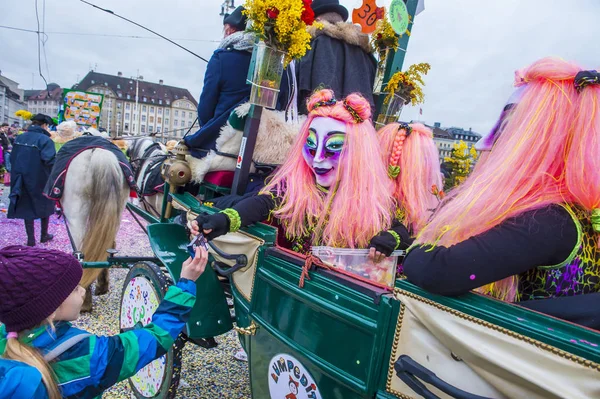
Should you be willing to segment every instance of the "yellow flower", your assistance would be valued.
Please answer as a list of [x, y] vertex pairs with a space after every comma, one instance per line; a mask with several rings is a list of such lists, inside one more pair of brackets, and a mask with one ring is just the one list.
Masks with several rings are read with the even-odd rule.
[[398, 72], [393, 75], [388, 82], [386, 91], [389, 92], [384, 101], [387, 104], [394, 94], [397, 94], [405, 98], [410, 101], [413, 106], [422, 103], [424, 100], [424, 94], [422, 88], [424, 86], [424, 82], [422, 76], [427, 74], [431, 67], [428, 63], [412, 64], [406, 72]]
[[[256, 33], [266, 44], [279, 50], [287, 53], [285, 61], [286, 66], [292, 59], [298, 59], [304, 56], [310, 48], [311, 35], [306, 31], [307, 25], [302, 19], [302, 15], [304, 10], [304, 4], [302, 0], [246, 0], [244, 5], [245, 9], [244, 14], [252, 21], [252, 25], [249, 30]], [[276, 18], [269, 18], [267, 14], [269, 10], [277, 10]], [[322, 26], [322, 24], [315, 23], [316, 27]]]

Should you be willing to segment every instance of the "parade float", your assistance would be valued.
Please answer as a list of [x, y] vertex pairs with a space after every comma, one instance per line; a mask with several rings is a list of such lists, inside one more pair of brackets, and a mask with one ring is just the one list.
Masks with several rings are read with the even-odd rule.
[[[214, 337], [235, 328], [248, 357], [252, 398], [372, 399], [413, 398], [540, 398], [559, 397], [580, 398], [600, 396], [600, 333], [476, 293], [451, 298], [430, 294], [400, 278], [364, 275], [364, 262], [344, 261], [342, 271], [338, 266], [345, 253], [325, 250], [316, 254], [321, 260], [277, 247], [277, 228], [258, 223], [210, 241], [211, 265], [197, 281], [197, 300], [185, 331], [170, 352], [142, 370], [129, 381], [136, 398], [171, 398], [176, 396], [183, 347], [187, 343], [209, 348], [215, 345]], [[219, 211], [184, 190], [192, 175], [185, 146], [179, 143], [160, 169], [166, 185], [160, 216], [155, 216], [130, 203], [126, 206], [131, 213], [150, 224], [145, 226], [154, 256], [147, 258], [120, 257], [112, 250], [105, 262], [84, 262], [86, 268], [130, 267], [122, 293], [120, 316], [121, 331], [126, 331], [148, 323], [169, 286], [178, 279], [190, 239], [186, 227], [174, 219], [192, 220], [201, 213], [211, 214]], [[244, 140], [241, 146], [232, 187], [219, 187], [218, 193], [240, 193], [246, 185], [260, 119], [261, 105], [254, 105], [245, 121]], [[401, 68], [404, 54], [392, 52], [387, 55], [385, 68], [388, 79]], [[277, 79], [261, 73], [253, 82], [257, 89], [276, 91]], [[408, 15], [414, 15], [418, 0], [408, 0], [406, 4], [406, 26], [410, 27]], [[256, 56], [269, 46], [257, 44]], [[277, 61], [275, 73], [285, 61], [285, 56]], [[273, 101], [270, 96], [257, 95], [268, 102]]]

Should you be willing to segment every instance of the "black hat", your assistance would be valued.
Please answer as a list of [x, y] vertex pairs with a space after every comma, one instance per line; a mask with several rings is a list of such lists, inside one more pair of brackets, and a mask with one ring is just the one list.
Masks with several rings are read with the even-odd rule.
[[342, 18], [345, 22], [348, 18], [349, 14], [347, 9], [343, 6], [339, 4], [339, 0], [314, 0], [311, 6], [313, 10], [316, 18], [317, 16], [330, 12], [338, 13]]
[[238, 6], [231, 14], [226, 14], [223, 21], [223, 24], [229, 24], [237, 30], [242, 31], [246, 29], [247, 17], [241, 13], [246, 9], [242, 6]]
[[50, 126], [54, 126], [55, 124], [52, 118], [49, 116], [40, 113], [35, 115], [34, 115], [31, 120], [34, 121], [41, 122], [49, 125]]

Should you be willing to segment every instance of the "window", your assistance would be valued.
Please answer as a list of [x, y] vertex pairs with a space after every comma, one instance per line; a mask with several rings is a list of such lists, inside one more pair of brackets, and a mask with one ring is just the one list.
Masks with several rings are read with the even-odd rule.
[[129, 101], [131, 99], [131, 95], [130, 94], [126, 94], [128, 95], [126, 96]]
[[165, 118], [164, 122], [166, 126], [167, 125], [168, 127], [169, 123], [169, 118]]
[[169, 109], [165, 109], [165, 116], [169, 116], [170, 114], [170, 110]]
[[159, 104], [162, 105], [162, 99], [159, 99]]
[[190, 121], [192, 120], [188, 121], [188, 127], [191, 127], [192, 125], [192, 121]]
[[141, 121], [144, 122], [146, 122], [146, 115], [142, 115], [141, 117]]
[[175, 119], [173, 125], [174, 126], [178, 126], [178, 121], [179, 120]]
[[189, 112], [189, 116], [188, 114], [189, 118], [192, 118], [192, 112]]
[[131, 105], [130, 103], [126, 103], [125, 108], [126, 110], [130, 110], [131, 106]]
[[124, 130], [127, 131], [129, 130], [129, 125], [130, 124], [126, 123], [124, 125]]
[[122, 115], [121, 111], [120, 113], [119, 111], [117, 114], [117, 119], [120, 120]]
[[156, 129], [157, 133], [160, 133], [161, 131], [161, 127], [157, 127]]
[[126, 112], [128, 113], [125, 113], [125, 119], [128, 120], [130, 119], [130, 113]]
[[154, 116], [150, 116], [149, 118], [149, 122], [152, 123], [154, 122]]
[[154, 113], [154, 108], [152, 105], [150, 108], [150, 113]]
[[170, 105], [170, 100], [167, 99], [166, 102], [167, 105]]
[[136, 121], [137, 119], [137, 114], [133, 114], [133, 120]]
[[117, 109], [121, 109], [122, 107], [122, 103], [121, 102], [117, 102]]
[[136, 133], [134, 132], [136, 132], [136, 126], [134, 123], [132, 126], [132, 132]]
[[45, 101], [44, 100], [43, 105], [47, 105], [47, 101]]
[[153, 132], [153, 125], [149, 125], [148, 132], [151, 133]]
[[175, 117], [179, 116], [179, 111], [177, 110], [174, 111], [174, 115]]
[[162, 115], [162, 108], [158, 108], [157, 110], [157, 114], [160, 115]]
[[162, 118], [161, 117], [157, 117], [157, 123], [160, 124], [162, 123]]
[[142, 112], [146, 112], [147, 110], [147, 108], [144, 104], [142, 107]]
[[144, 96], [143, 99], [144, 102], [147, 102], [147, 97]]
[[141, 125], [141, 133], [145, 133], [145, 125]]

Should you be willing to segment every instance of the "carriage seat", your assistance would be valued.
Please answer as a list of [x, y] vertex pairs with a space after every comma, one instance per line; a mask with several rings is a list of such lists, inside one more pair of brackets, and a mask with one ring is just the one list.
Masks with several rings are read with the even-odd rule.
[[212, 172], [208, 172], [204, 177], [204, 182], [207, 183], [212, 184], [216, 186], [222, 187], [231, 188], [233, 181], [235, 172], [231, 171], [216, 171]]

